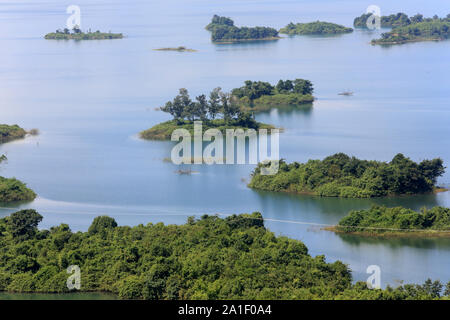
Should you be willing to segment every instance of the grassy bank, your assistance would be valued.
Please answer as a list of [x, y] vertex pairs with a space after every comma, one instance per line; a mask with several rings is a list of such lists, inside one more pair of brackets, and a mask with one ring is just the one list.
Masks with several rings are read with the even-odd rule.
[[[149, 129], [140, 132], [140, 137], [144, 139], [151, 140], [170, 140], [173, 131], [177, 129], [185, 129], [190, 132], [192, 137], [194, 133], [194, 123], [191, 121], [182, 120], [184, 121], [171, 120], [156, 125]], [[203, 133], [207, 130], [212, 128], [220, 130], [225, 136], [225, 129], [256, 129], [254, 130], [263, 129], [271, 129], [275, 128], [271, 125], [255, 122], [255, 125], [251, 127], [246, 127], [241, 125], [239, 121], [233, 120], [228, 123], [221, 119], [216, 119], [214, 120], [210, 120], [202, 123], [202, 131]]]

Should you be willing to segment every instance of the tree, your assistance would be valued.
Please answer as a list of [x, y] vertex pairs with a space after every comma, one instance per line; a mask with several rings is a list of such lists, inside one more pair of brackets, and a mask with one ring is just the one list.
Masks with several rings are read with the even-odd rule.
[[7, 219], [7, 224], [12, 235], [14, 239], [21, 240], [27, 240], [33, 238], [36, 234], [38, 230], [37, 228], [38, 224], [42, 221], [43, 217], [35, 210], [31, 209], [27, 209], [16, 212], [10, 215]]
[[201, 95], [196, 97], [195, 108], [194, 112], [195, 116], [196, 116], [203, 121], [204, 121], [207, 119], [208, 107], [208, 103], [205, 95], [203, 94]]
[[214, 120], [217, 115], [220, 111], [221, 107], [220, 102], [221, 89], [222, 88], [218, 87], [214, 89], [213, 89], [210, 94], [209, 96], [208, 113], [210, 117]]
[[97, 216], [93, 221], [91, 225], [88, 230], [88, 234], [92, 235], [95, 234], [102, 232], [107, 229], [112, 229], [118, 226], [117, 225], [116, 220], [108, 216]]

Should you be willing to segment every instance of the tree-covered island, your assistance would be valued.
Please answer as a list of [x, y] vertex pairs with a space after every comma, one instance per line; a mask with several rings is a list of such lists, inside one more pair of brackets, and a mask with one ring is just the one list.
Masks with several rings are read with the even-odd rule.
[[408, 195], [435, 192], [437, 178], [443, 174], [445, 170], [442, 159], [424, 160], [418, 164], [401, 154], [396, 155], [391, 162], [370, 161], [362, 160], [340, 153], [328, 157], [323, 160], [310, 160], [305, 163], [294, 162], [290, 164], [281, 159], [278, 173], [274, 175], [261, 175], [261, 168], [265, 164], [259, 164], [252, 173], [251, 180], [248, 186], [255, 189], [280, 192], [287, 192], [332, 197], [357, 198], [366, 198], [396, 195]]
[[15, 140], [19, 139], [23, 139], [26, 136], [27, 132], [26, 130], [22, 128], [17, 125], [14, 125], [0, 124], [0, 144], [9, 142]]
[[366, 210], [361, 210], [351, 211], [349, 214], [339, 221], [338, 225], [325, 229], [336, 232], [371, 236], [420, 237], [450, 237], [450, 208], [436, 207], [429, 209], [424, 208], [419, 212], [403, 207], [398, 207], [390, 208], [382, 206], [375, 206]]
[[279, 39], [278, 31], [276, 29], [268, 27], [236, 27], [233, 20], [229, 18], [216, 15], [214, 15], [212, 19], [211, 23], [206, 26], [206, 29], [211, 32], [211, 40], [214, 42], [233, 42], [240, 41], [263, 40], [274, 40]]
[[168, 102], [159, 109], [172, 115], [173, 120], [158, 124], [140, 133], [140, 138], [151, 140], [170, 140], [173, 131], [177, 129], [187, 129], [192, 135], [194, 128], [194, 121], [199, 120], [203, 121], [202, 128], [203, 132], [209, 129], [214, 128], [220, 130], [223, 134], [225, 129], [270, 129], [274, 128], [273, 126], [256, 122], [250, 112], [243, 109], [239, 104], [237, 98], [228, 93], [224, 93], [219, 87], [215, 89], [207, 96], [203, 94], [196, 97], [194, 101], [191, 100], [187, 89], [181, 88], [179, 93], [173, 100]]
[[169, 47], [154, 49], [152, 50], [159, 51], [168, 51], [185, 52], [197, 52], [197, 50], [187, 48], [183, 46], [178, 46], [180, 47]]
[[283, 28], [278, 31], [283, 34], [294, 35], [331, 35], [338, 34], [349, 33], [353, 32], [353, 29], [341, 25], [328, 22], [316, 21], [317, 22], [303, 23], [299, 23], [295, 24], [291, 22]]
[[314, 101], [314, 97], [312, 96], [314, 89], [311, 81], [303, 79], [296, 79], [294, 80], [279, 80], [277, 84], [273, 85], [267, 82], [259, 81], [252, 81], [248, 80], [244, 82], [244, 86], [232, 90], [231, 93], [234, 97], [238, 98], [239, 105], [246, 110], [254, 112], [265, 111], [278, 107], [287, 106], [298, 106], [304, 104], [310, 104]]
[[98, 31], [92, 32], [91, 31], [83, 32], [79, 27], [75, 26], [72, 30], [66, 28], [62, 30], [59, 29], [55, 32], [49, 33], [45, 35], [45, 39], [52, 40], [95, 40], [116, 39], [123, 39], [123, 33], [112, 33], [110, 32], [106, 33]]
[[370, 290], [365, 282], [352, 283], [351, 270], [342, 262], [327, 262], [324, 256], [311, 257], [306, 246], [300, 241], [277, 235], [267, 229], [260, 213], [233, 215], [223, 218], [205, 215], [198, 219], [190, 217], [185, 225], [165, 225], [161, 223], [133, 226], [119, 226], [113, 218], [105, 216], [96, 217], [87, 232], [73, 232], [67, 224], [52, 227], [48, 231], [36, 228], [43, 218], [36, 210], [29, 209], [16, 212], [0, 220], [0, 291], [16, 292], [69, 293], [67, 267], [77, 265], [80, 269], [82, 292], [110, 292], [122, 299], [150, 299], [154, 300], [203, 299], [217, 300], [232, 299], [357, 299], [365, 300], [447, 299], [450, 294], [450, 283], [444, 285], [439, 281], [426, 280], [423, 285], [408, 284], [395, 288]]
[[422, 21], [413, 23], [403, 26], [395, 27], [389, 32], [383, 33], [380, 39], [372, 40], [371, 44], [388, 45], [402, 44], [410, 42], [431, 41], [442, 41], [450, 38], [450, 14], [445, 18], [439, 18], [436, 16], [432, 18], [422, 19]]
[[[390, 28], [409, 25], [409, 24], [414, 23], [421, 22], [423, 19], [423, 15], [417, 14], [409, 18], [407, 14], [401, 12], [396, 14], [392, 14], [388, 16], [380, 16], [380, 23], [381, 27], [386, 28]], [[374, 14], [370, 13], [366, 13], [354, 19], [354, 27], [363, 28], [367, 28], [367, 20]]]

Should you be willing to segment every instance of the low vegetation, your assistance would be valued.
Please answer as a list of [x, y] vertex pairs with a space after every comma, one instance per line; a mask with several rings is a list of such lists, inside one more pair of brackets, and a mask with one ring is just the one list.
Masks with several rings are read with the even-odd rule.
[[0, 203], [7, 203], [21, 201], [31, 201], [35, 199], [36, 195], [31, 189], [27, 188], [24, 183], [14, 178], [7, 178], [0, 176]]
[[429, 209], [424, 208], [419, 212], [401, 207], [390, 208], [379, 206], [375, 206], [367, 210], [351, 211], [347, 216], [340, 220], [337, 226], [331, 229], [335, 231], [347, 233], [356, 233], [366, 235], [384, 235], [407, 236], [413, 235], [418, 236], [450, 236], [450, 208], [436, 207]]
[[259, 213], [236, 215], [221, 219], [216, 216], [204, 216], [197, 220], [191, 217], [184, 225], [149, 224], [132, 227], [118, 225], [113, 218], [102, 216], [95, 218], [87, 232], [72, 232], [66, 223], [43, 231], [37, 228], [43, 217], [34, 210], [22, 210], [0, 220], [0, 290], [12, 292], [68, 292], [67, 281], [69, 275], [66, 270], [71, 265], [79, 265], [81, 273], [81, 291], [100, 291], [113, 293], [124, 299], [358, 299], [438, 299], [450, 295], [450, 284], [444, 287], [440, 282], [428, 280], [422, 285], [409, 285], [381, 290], [370, 290], [364, 282], [353, 284], [350, 269], [340, 261], [327, 263], [324, 256], [311, 257], [303, 242], [276, 235], [265, 228], [262, 217]]
[[339, 153], [321, 160], [310, 160], [306, 163], [295, 162], [290, 164], [281, 159], [278, 173], [274, 175], [261, 175], [261, 168], [266, 164], [259, 164], [252, 173], [252, 177], [248, 186], [252, 188], [271, 191], [301, 193], [322, 196], [352, 198], [361, 198], [380, 197], [392, 195], [407, 195], [434, 192], [437, 178], [443, 174], [445, 170], [442, 159], [425, 160], [419, 163], [413, 161], [401, 154], [397, 154], [390, 163], [385, 162], [361, 160]]
[[328, 22], [315, 21], [317, 22], [303, 23], [299, 23], [295, 24], [291, 22], [285, 27], [279, 30], [280, 33], [291, 35], [332, 35], [336, 34], [349, 33], [353, 32], [353, 29], [341, 25]]
[[211, 40], [215, 42], [230, 42], [237, 41], [260, 40], [273, 40], [279, 38], [277, 30], [273, 28], [267, 27], [236, 27], [233, 20], [229, 18], [225, 17], [221, 17], [215, 14], [212, 19], [211, 23], [206, 26], [206, 29], [211, 32]]
[[67, 28], [60, 30], [56, 30], [56, 32], [46, 34], [44, 39], [53, 40], [93, 40], [116, 39], [122, 39], [124, 34], [120, 33], [112, 33], [110, 32], [106, 33], [98, 31], [92, 32], [90, 30], [87, 32], [83, 32], [79, 27], [75, 26], [72, 31]]

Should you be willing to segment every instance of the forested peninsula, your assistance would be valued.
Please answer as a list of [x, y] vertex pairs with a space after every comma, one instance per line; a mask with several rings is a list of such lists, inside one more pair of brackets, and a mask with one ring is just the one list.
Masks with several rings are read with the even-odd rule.
[[[380, 21], [381, 27], [386, 28], [390, 28], [408, 25], [414, 23], [421, 22], [423, 19], [423, 15], [417, 14], [409, 18], [407, 14], [400, 12], [396, 14], [392, 14], [388, 16], [381, 16]], [[354, 26], [361, 28], [367, 28], [367, 20], [374, 14], [370, 13], [366, 13], [354, 19]]]
[[110, 32], [106, 33], [98, 31], [92, 32], [91, 31], [83, 32], [79, 27], [75, 26], [71, 31], [67, 28], [61, 30], [59, 29], [54, 32], [45, 35], [45, 39], [50, 40], [94, 40], [117, 39], [122, 39], [124, 34], [120, 33], [112, 33]]
[[274, 175], [261, 175], [261, 169], [265, 164], [259, 164], [252, 173], [251, 180], [248, 186], [255, 189], [282, 192], [288, 192], [321, 196], [351, 198], [363, 198], [380, 197], [396, 195], [408, 195], [434, 192], [436, 188], [436, 181], [438, 177], [444, 174], [445, 170], [442, 159], [424, 160], [419, 164], [399, 153], [389, 162], [361, 160], [339, 152], [322, 160], [310, 160], [305, 163], [294, 162], [288, 165], [284, 160], [280, 160], [279, 171]]
[[229, 93], [225, 93], [219, 88], [212, 90], [208, 98], [203, 94], [196, 97], [194, 102], [191, 99], [187, 89], [181, 88], [179, 93], [173, 100], [166, 103], [160, 110], [169, 113], [173, 118], [173, 120], [158, 124], [147, 130], [140, 132], [140, 137], [144, 139], [153, 140], [170, 140], [172, 133], [175, 129], [187, 129], [193, 136], [194, 120], [201, 120], [203, 132], [209, 129], [214, 128], [220, 130], [223, 134], [225, 129], [271, 129], [275, 127], [255, 121], [251, 113], [243, 109], [238, 103], [238, 99]]
[[227, 17], [223, 17], [216, 15], [214, 15], [210, 24], [205, 27], [207, 30], [211, 32], [211, 40], [214, 42], [232, 42], [239, 41], [262, 40], [274, 40], [279, 39], [278, 31], [276, 29], [268, 27], [236, 27], [233, 20]]
[[349, 33], [353, 32], [353, 29], [337, 24], [328, 22], [316, 21], [317, 22], [303, 23], [299, 23], [295, 24], [291, 22], [283, 28], [278, 31], [281, 33], [291, 35], [331, 35], [338, 34]]
[[384, 236], [388, 237], [392, 236], [399, 237], [450, 237], [450, 208], [436, 207], [429, 209], [424, 208], [419, 212], [403, 207], [388, 208], [383, 206], [373, 206], [371, 209], [363, 210], [351, 211], [347, 216], [340, 220], [337, 226], [326, 229], [340, 233], [345, 233], [362, 235], [367, 236]]
[[0, 144], [9, 142], [15, 140], [19, 139], [23, 139], [26, 135], [27, 131], [17, 125], [14, 125], [0, 124]]
[[423, 285], [408, 284], [395, 288], [370, 290], [364, 282], [353, 283], [350, 269], [340, 261], [329, 263], [324, 256], [312, 257], [303, 242], [282, 236], [278, 236], [266, 229], [260, 213], [233, 215], [223, 218], [205, 215], [198, 219], [190, 217], [185, 225], [165, 225], [161, 223], [134, 226], [118, 226], [113, 218], [102, 216], [95, 218], [87, 232], [72, 232], [67, 223], [41, 231], [37, 227], [43, 217], [35, 210], [29, 209], [16, 212], [0, 220], [0, 291], [19, 292], [67, 293], [68, 266], [79, 265], [81, 277], [81, 292], [99, 291], [112, 293], [123, 299], [216, 299], [360, 299], [365, 300], [448, 299], [450, 295], [450, 283], [444, 285], [438, 281], [427, 280]]

